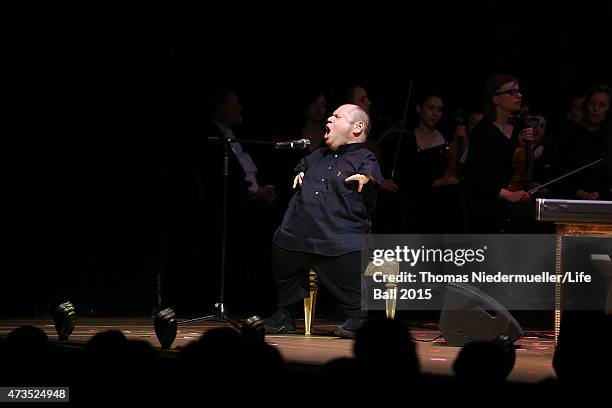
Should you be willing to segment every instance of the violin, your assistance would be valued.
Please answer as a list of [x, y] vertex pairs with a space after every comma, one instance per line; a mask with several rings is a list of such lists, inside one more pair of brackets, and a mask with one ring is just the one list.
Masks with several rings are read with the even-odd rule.
[[[533, 178], [533, 156], [532, 141], [526, 141], [523, 145], [516, 148], [513, 157], [513, 176], [508, 186], [508, 190], [513, 191], [527, 191], [533, 189], [534, 185]], [[527, 115], [529, 109], [523, 106], [518, 118], [518, 124], [523, 129], [530, 127]]]

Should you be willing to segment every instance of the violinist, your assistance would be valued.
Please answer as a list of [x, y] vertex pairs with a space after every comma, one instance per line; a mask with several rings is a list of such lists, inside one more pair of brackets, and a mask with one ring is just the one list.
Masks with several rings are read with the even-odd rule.
[[509, 119], [512, 126], [521, 129], [531, 129], [531, 137], [519, 142], [519, 146], [514, 150], [513, 161], [513, 175], [508, 188], [511, 191], [529, 191], [540, 185], [534, 181], [534, 167], [536, 143], [540, 142], [535, 135], [544, 135], [537, 129], [537, 119], [532, 116], [528, 116], [529, 109], [523, 106], [518, 114], [514, 115]]
[[413, 132], [406, 135], [401, 145], [398, 164], [398, 180], [400, 200], [402, 204], [402, 227], [405, 233], [456, 233], [460, 231], [460, 222], [458, 177], [452, 166], [451, 144], [438, 128], [444, 112], [444, 99], [436, 92], [426, 92], [417, 100], [416, 107], [418, 123]]
[[471, 134], [468, 156], [466, 163], [466, 179], [469, 201], [470, 233], [526, 232], [533, 221], [533, 206], [530, 202], [531, 197], [527, 191], [529, 181], [528, 160], [522, 160], [523, 168], [518, 168], [517, 160], [531, 149], [524, 149], [525, 144], [533, 140], [533, 129], [524, 126], [520, 121], [511, 121], [512, 116], [520, 112], [523, 97], [517, 78], [504, 74], [495, 74], [486, 85], [483, 108], [484, 117]]

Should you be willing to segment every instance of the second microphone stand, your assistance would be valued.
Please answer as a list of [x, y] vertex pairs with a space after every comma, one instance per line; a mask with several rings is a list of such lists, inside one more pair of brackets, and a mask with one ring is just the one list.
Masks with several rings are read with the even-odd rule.
[[224, 300], [225, 290], [225, 282], [227, 251], [227, 226], [228, 206], [229, 164], [229, 157], [232, 143], [251, 144], [273, 146], [277, 149], [303, 149], [311, 143], [306, 139], [288, 142], [278, 142], [243, 139], [239, 139], [223, 136], [225, 137], [208, 137], [206, 141], [216, 143], [223, 143], [223, 150], [222, 173], [223, 180], [222, 197], [221, 239], [220, 266], [220, 288], [219, 301], [214, 304], [212, 312], [208, 315], [177, 322], [178, 325], [207, 320], [212, 320], [225, 321], [240, 330], [240, 326], [236, 320], [229, 317], [226, 311]]

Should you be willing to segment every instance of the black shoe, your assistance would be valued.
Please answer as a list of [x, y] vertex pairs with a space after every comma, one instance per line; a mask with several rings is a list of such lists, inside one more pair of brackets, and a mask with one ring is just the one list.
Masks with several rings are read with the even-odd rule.
[[350, 317], [341, 325], [337, 325], [334, 333], [336, 336], [344, 338], [354, 339], [356, 335], [357, 330], [365, 324], [366, 320], [365, 318]]
[[264, 320], [265, 333], [270, 334], [286, 334], [295, 333], [295, 327], [294, 320], [290, 312], [284, 308], [280, 308], [272, 315]]

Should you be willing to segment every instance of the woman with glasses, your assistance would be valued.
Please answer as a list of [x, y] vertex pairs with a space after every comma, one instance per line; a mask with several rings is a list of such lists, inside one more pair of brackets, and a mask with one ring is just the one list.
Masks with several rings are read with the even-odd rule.
[[[523, 232], [533, 220], [532, 207], [529, 202], [532, 197], [524, 190], [512, 191], [509, 187], [514, 175], [514, 164], [515, 150], [522, 144], [533, 139], [533, 128], [522, 128], [511, 119], [520, 111], [523, 97], [517, 78], [504, 74], [496, 74], [487, 82], [483, 107], [485, 116], [472, 132], [466, 167], [466, 179], [469, 197], [470, 233]], [[513, 221], [507, 223], [508, 218]]]

